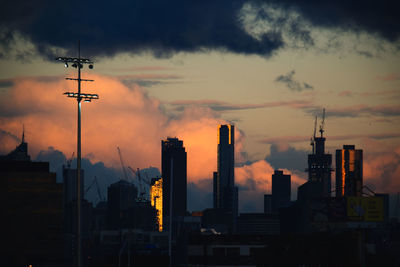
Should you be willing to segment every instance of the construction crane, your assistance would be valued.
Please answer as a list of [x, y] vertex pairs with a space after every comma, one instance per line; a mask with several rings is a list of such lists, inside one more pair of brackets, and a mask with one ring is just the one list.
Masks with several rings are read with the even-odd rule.
[[323, 136], [324, 131], [325, 117], [325, 108], [323, 108], [322, 122], [321, 123], [319, 132], [321, 133], [321, 139]]
[[[141, 200], [147, 200], [146, 196], [145, 198], [145, 193], [146, 193], [144, 188], [144, 184], [149, 185], [150, 185], [150, 182], [142, 178], [141, 173], [139, 168], [138, 167], [136, 171], [134, 170], [129, 166], [128, 167], [128, 168], [133, 174], [137, 176], [139, 185], [139, 195], [138, 199]], [[145, 172], [145, 174], [147, 178], [147, 174]]]
[[317, 115], [315, 118], [314, 126], [313, 137], [311, 137], [310, 144], [312, 147], [312, 154], [315, 154], [315, 141], [316, 135], [317, 119]]
[[122, 155], [119, 147], [117, 147], [118, 152], [121, 164], [124, 177], [126, 181], [128, 181], [128, 177], [126, 172], [125, 165], [124, 166]]
[[96, 185], [97, 191], [99, 198], [100, 201], [104, 201], [103, 197], [102, 197], [101, 193], [97, 179], [96, 175], [95, 177], [94, 175], [94, 179], [91, 184], [87, 187], [85, 191], [85, 196], [86, 194], [91, 188], [95, 183]]

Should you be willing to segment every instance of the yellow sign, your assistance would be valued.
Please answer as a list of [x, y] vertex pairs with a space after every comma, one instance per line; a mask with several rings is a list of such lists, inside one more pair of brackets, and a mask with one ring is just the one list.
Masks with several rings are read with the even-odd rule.
[[347, 216], [349, 220], [363, 221], [370, 222], [374, 222], [383, 221], [384, 217], [383, 198], [379, 197], [347, 197]]

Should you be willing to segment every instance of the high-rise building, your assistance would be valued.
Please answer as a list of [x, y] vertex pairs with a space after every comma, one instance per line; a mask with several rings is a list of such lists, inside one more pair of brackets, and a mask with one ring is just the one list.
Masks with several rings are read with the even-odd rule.
[[323, 135], [324, 131], [325, 111], [324, 109], [323, 114], [322, 122], [320, 126], [320, 137], [316, 137], [316, 132], [317, 118], [315, 119], [315, 123], [314, 134], [311, 140], [312, 154], [308, 154], [308, 167], [306, 170], [308, 173], [308, 181], [302, 185], [298, 189], [298, 200], [314, 199], [318, 198], [329, 197], [331, 196], [331, 183], [332, 161], [332, 154], [325, 154], [325, 143], [326, 139]]
[[336, 151], [336, 197], [353, 196], [362, 196], [363, 176], [363, 150], [356, 150], [354, 145], [344, 145], [342, 149]]
[[219, 128], [218, 142], [218, 146], [217, 173], [214, 173], [214, 187], [214, 208], [220, 208], [224, 209], [229, 212], [231, 212], [234, 221], [238, 214], [238, 189], [235, 185], [234, 178], [234, 143], [235, 139], [234, 134], [234, 125], [220, 125]]
[[154, 178], [151, 180], [150, 195], [151, 205], [155, 208], [157, 212], [157, 216], [158, 230], [161, 232], [163, 229], [163, 204], [162, 200], [163, 196], [162, 189], [162, 178]]
[[291, 193], [291, 175], [287, 175], [283, 174], [283, 171], [279, 170], [275, 170], [274, 174], [272, 176], [272, 212], [278, 212], [280, 208], [288, 207], [290, 203]]
[[107, 216], [107, 224], [109, 229], [133, 228], [133, 225], [130, 225], [130, 214], [129, 214], [134, 207], [136, 203], [135, 201], [137, 197], [138, 191], [135, 185], [124, 180], [121, 180], [117, 182], [112, 184], [108, 188], [108, 193]]
[[270, 194], [265, 194], [264, 197], [264, 213], [269, 214], [273, 213], [272, 212], [272, 195]]
[[[167, 138], [167, 140], [162, 140], [162, 180], [162, 191], [163, 218], [170, 217], [170, 202], [171, 190], [172, 192], [172, 217], [181, 216], [185, 216], [187, 207], [187, 154], [183, 145], [183, 141], [176, 138]], [[172, 188], [171, 185], [171, 179], [172, 181]]]
[[30, 264], [41, 266], [58, 265], [64, 265], [63, 234], [62, 227], [63, 223], [62, 204], [62, 184], [56, 182], [56, 173], [49, 172], [49, 162], [32, 162], [28, 153], [28, 145], [22, 136], [22, 142], [17, 146], [15, 150], [6, 155], [0, 156], [0, 206], [3, 231], [0, 243], [2, 248], [2, 255], [7, 255], [2, 258], [1, 266], [27, 266]]
[[308, 181], [313, 182], [321, 183], [321, 188], [322, 192], [319, 192], [321, 196], [326, 197], [330, 197], [331, 193], [331, 183], [332, 161], [332, 154], [325, 154], [325, 142], [326, 138], [323, 137], [321, 132], [321, 137], [314, 137], [314, 145], [315, 149], [313, 149], [313, 154], [308, 154]]

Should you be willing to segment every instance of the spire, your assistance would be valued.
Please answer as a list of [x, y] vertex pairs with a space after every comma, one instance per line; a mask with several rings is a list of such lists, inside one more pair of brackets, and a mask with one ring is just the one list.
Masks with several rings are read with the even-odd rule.
[[22, 143], [25, 143], [24, 130], [25, 132], [24, 128], [24, 124], [23, 125], [22, 139]]

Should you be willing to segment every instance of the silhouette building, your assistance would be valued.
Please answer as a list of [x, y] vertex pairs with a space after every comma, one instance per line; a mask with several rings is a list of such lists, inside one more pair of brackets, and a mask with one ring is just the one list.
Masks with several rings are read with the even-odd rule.
[[167, 138], [167, 140], [162, 140], [162, 187], [162, 206], [163, 218], [170, 217], [170, 198], [172, 193], [172, 217], [181, 216], [185, 216], [187, 207], [187, 154], [183, 145], [183, 141], [176, 138]]
[[30, 264], [40, 266], [48, 266], [51, 264], [55, 265], [63, 263], [64, 247], [62, 225], [63, 225], [62, 214], [62, 184], [56, 183], [56, 174], [49, 171], [49, 162], [32, 162], [28, 153], [28, 145], [22, 136], [22, 141], [15, 150], [6, 155], [0, 157], [0, 206], [2, 214], [2, 222], [3, 232], [1, 240], [2, 254], [7, 256], [2, 257], [2, 266], [27, 266]]
[[265, 194], [264, 197], [264, 213], [269, 214], [273, 213], [272, 212], [272, 195], [270, 194]]
[[353, 196], [362, 196], [363, 178], [363, 150], [356, 150], [354, 145], [344, 145], [342, 149], [336, 150], [336, 197]]
[[287, 175], [283, 174], [283, 171], [279, 170], [275, 170], [274, 174], [272, 176], [272, 197], [271, 201], [272, 207], [272, 212], [274, 213], [278, 212], [280, 208], [287, 207], [288, 207], [290, 203], [291, 193], [291, 175]]
[[235, 139], [234, 132], [234, 125], [220, 125], [219, 128], [218, 144], [217, 167], [217, 172], [213, 176], [213, 186], [214, 190], [213, 194], [214, 198], [214, 209], [224, 209], [232, 218], [232, 226], [234, 227], [236, 218], [238, 214], [238, 189], [235, 185], [234, 178], [234, 143]]
[[137, 196], [138, 191], [135, 185], [124, 180], [121, 180], [117, 182], [112, 184], [108, 188], [108, 194], [107, 217], [107, 225], [109, 229], [131, 228], [133, 227], [129, 223], [130, 217], [129, 219], [131, 209], [135, 206], [135, 200]]
[[315, 128], [314, 131], [314, 135], [311, 141], [312, 149], [312, 154], [308, 154], [308, 182], [302, 185], [298, 189], [298, 200], [309, 199], [325, 197], [331, 197], [331, 183], [332, 161], [332, 154], [325, 154], [325, 143], [326, 139], [323, 135], [324, 131], [324, 124], [325, 110], [322, 123], [320, 127], [320, 137], [315, 137]]

